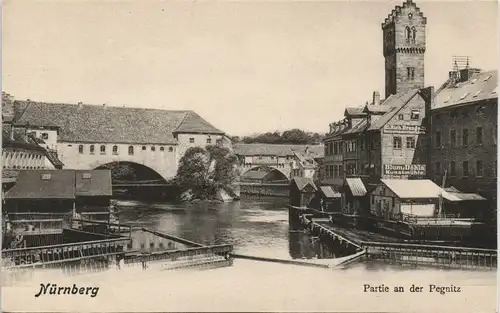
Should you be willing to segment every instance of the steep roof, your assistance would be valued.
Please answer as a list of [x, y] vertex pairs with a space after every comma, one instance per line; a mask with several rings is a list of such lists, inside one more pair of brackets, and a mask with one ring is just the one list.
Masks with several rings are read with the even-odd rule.
[[345, 182], [351, 191], [352, 195], [356, 197], [359, 196], [365, 196], [367, 192], [366, 188], [361, 178], [347, 178], [346, 177]]
[[389, 111], [382, 116], [378, 119], [372, 122], [368, 128], [368, 131], [375, 130], [379, 130], [396, 115], [398, 111], [414, 97], [419, 91], [419, 89], [413, 89], [407, 91], [396, 94], [389, 97], [384, 101], [383, 105], [389, 108]]
[[75, 172], [75, 179], [76, 185], [75, 196], [112, 196], [112, 191], [111, 170], [91, 170], [87, 171], [79, 170]]
[[365, 131], [367, 128], [368, 124], [366, 119], [363, 119], [353, 126], [352, 128], [348, 129], [342, 133], [342, 135], [346, 135], [359, 133]]
[[383, 104], [377, 105], [369, 104], [365, 106], [364, 111], [365, 113], [378, 114], [383, 114], [388, 112], [394, 107], [388, 106], [390, 105]]
[[473, 73], [467, 81], [454, 84], [450, 82], [444, 87], [437, 92], [431, 109], [434, 110], [472, 103], [483, 100], [498, 98], [498, 75], [497, 71], [486, 71], [488, 72]]
[[291, 182], [292, 183], [296, 185], [299, 191], [305, 190], [304, 189], [305, 187], [309, 185], [315, 190], [318, 190], [314, 182], [311, 178], [299, 177], [294, 177]]
[[220, 134], [224, 133], [211, 125], [193, 111], [182, 111], [151, 109], [106, 106], [86, 105], [16, 101], [15, 110], [15, 118], [16, 124], [29, 124], [35, 126], [54, 126], [60, 128], [59, 137], [60, 141], [78, 142], [131, 143], [154, 144], [175, 144], [176, 141], [173, 136], [173, 132], [188, 132]]
[[331, 188], [333, 187], [327, 186], [320, 186], [320, 188], [326, 198], [341, 198], [341, 194], [336, 192]]
[[75, 175], [73, 170], [30, 170], [28, 171], [20, 171], [17, 178], [16, 185], [6, 193], [5, 198], [8, 199], [74, 199], [75, 195]]
[[233, 146], [235, 154], [240, 155], [252, 156], [255, 155], [262, 155], [285, 156], [294, 156], [293, 150], [300, 153], [305, 153], [306, 149], [307, 149], [310, 155], [314, 157], [320, 156], [324, 155], [324, 145], [296, 145], [274, 144], [261, 144], [257, 143], [251, 144], [244, 144], [238, 143]]

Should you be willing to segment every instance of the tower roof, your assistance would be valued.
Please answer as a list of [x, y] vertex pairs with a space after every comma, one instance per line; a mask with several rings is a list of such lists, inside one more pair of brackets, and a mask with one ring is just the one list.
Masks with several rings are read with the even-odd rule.
[[410, 8], [413, 8], [413, 11], [417, 14], [423, 19], [423, 23], [426, 24], [426, 18], [423, 13], [424, 12], [421, 12], [419, 7], [411, 0], [406, 0], [403, 4], [402, 6], [396, 6], [384, 21], [382, 24], [382, 29], [383, 29], [394, 22], [399, 16], [401, 16], [402, 12], [405, 11]]

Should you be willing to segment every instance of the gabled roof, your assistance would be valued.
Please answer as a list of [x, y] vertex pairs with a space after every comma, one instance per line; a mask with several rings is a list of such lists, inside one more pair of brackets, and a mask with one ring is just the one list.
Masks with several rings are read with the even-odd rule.
[[369, 104], [365, 106], [364, 111], [366, 113], [374, 114], [378, 115], [380, 114], [384, 114], [390, 111], [393, 107], [383, 104], [377, 105]]
[[297, 145], [275, 144], [261, 144], [257, 143], [253, 144], [242, 144], [238, 143], [233, 146], [234, 152], [235, 154], [243, 156], [265, 155], [274, 156], [293, 156], [295, 151], [299, 153], [305, 153], [307, 148], [309, 154], [314, 157], [323, 156], [324, 154], [324, 145]]
[[405, 1], [402, 6], [396, 6], [384, 21], [382, 24], [382, 29], [391, 24], [402, 14], [410, 8], [412, 7], [414, 9], [415, 13], [422, 17], [424, 25], [426, 22], [426, 18], [421, 11], [412, 0], [405, 0]]
[[372, 122], [370, 126], [368, 127], [368, 131], [375, 130], [379, 130], [396, 115], [398, 111], [414, 97], [419, 91], [419, 89], [413, 89], [407, 91], [396, 94], [389, 97], [384, 101], [383, 105], [390, 108], [388, 112], [378, 119]]
[[59, 140], [71, 142], [135, 143], [150, 144], [175, 144], [176, 141], [173, 136], [173, 132], [208, 133], [215, 134], [224, 134], [192, 111], [181, 111], [122, 107], [52, 103], [15, 101], [15, 123], [23, 125], [29, 124], [35, 126], [52, 126], [60, 128]]
[[366, 130], [368, 126], [368, 124], [366, 119], [364, 119], [360, 121], [355, 125], [351, 128], [342, 133], [342, 135], [346, 135], [360, 133]]
[[363, 106], [358, 106], [360, 107], [347, 107], [344, 112], [344, 116], [348, 116], [355, 117], [355, 116], [360, 117], [367, 115], [363, 112], [364, 108]]
[[81, 170], [77, 170], [75, 173], [75, 179], [76, 185], [75, 196], [112, 196], [112, 189], [111, 170], [91, 170], [87, 171]]
[[472, 103], [483, 100], [498, 98], [498, 75], [497, 71], [488, 71], [486, 72], [474, 73], [467, 81], [454, 84], [450, 82], [437, 92], [431, 109], [434, 110]]
[[18, 175], [16, 185], [6, 193], [5, 198], [8, 199], [74, 199], [75, 195], [75, 176], [74, 171], [70, 170], [21, 170]]
[[46, 150], [45, 149], [36, 144], [36, 143], [31, 136], [24, 137], [24, 130], [18, 131], [14, 130], [13, 134], [11, 127], [7, 124], [2, 124], [2, 146], [5, 147], [18, 148], [22, 149], [38, 151], [42, 152]]
[[318, 190], [314, 182], [311, 178], [299, 177], [294, 177], [291, 182], [292, 183], [296, 185], [299, 191], [302, 191], [308, 185], [312, 187], [315, 191]]

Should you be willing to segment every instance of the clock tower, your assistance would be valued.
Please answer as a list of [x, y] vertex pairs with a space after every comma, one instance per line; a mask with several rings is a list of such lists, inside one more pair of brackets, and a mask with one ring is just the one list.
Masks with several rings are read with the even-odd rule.
[[385, 58], [385, 97], [405, 91], [424, 87], [424, 55], [426, 48], [426, 18], [420, 10], [412, 0], [406, 0], [402, 6], [396, 6], [382, 24], [383, 36], [383, 54]]

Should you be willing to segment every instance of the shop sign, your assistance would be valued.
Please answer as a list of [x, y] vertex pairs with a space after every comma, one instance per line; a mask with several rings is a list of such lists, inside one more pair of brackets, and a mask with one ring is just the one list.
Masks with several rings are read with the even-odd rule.
[[386, 125], [384, 128], [384, 133], [391, 134], [425, 134], [426, 130], [424, 126], [420, 125], [410, 125], [400, 124], [396, 124], [394, 125]]
[[385, 175], [396, 176], [424, 176], [426, 173], [426, 165], [424, 164], [417, 164], [401, 165], [385, 164], [384, 167], [384, 173]]

